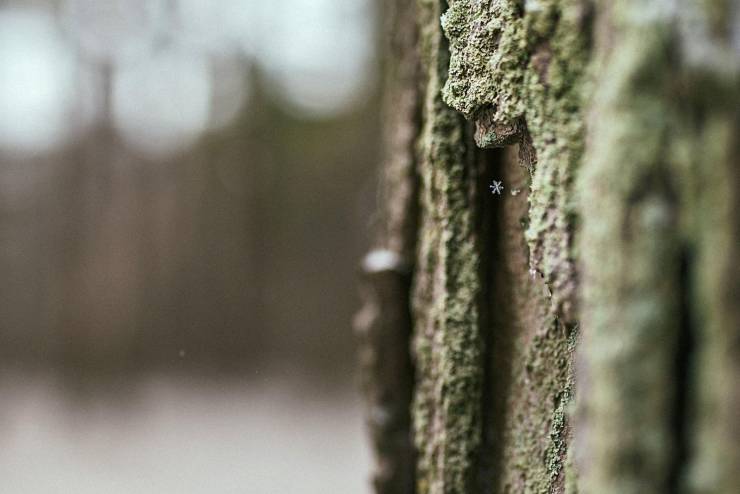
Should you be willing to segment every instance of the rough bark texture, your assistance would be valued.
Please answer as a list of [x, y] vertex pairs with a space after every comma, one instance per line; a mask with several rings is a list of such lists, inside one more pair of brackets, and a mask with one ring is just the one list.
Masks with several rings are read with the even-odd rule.
[[442, 101], [441, 90], [446, 78], [448, 62], [447, 46], [438, 25], [442, 4], [437, 1], [420, 1], [421, 37], [420, 41], [423, 66], [423, 123], [419, 140], [420, 203], [421, 209], [417, 266], [413, 291], [414, 325], [413, 348], [417, 377], [412, 410], [416, 446], [418, 451], [418, 476], [417, 487], [419, 494], [467, 492], [471, 486], [473, 465], [480, 442], [480, 402], [482, 375], [482, 350], [478, 306], [480, 291], [479, 267], [480, 251], [475, 233], [474, 214], [473, 148], [469, 128], [462, 117]]
[[[416, 492], [420, 494], [519, 493], [727, 493], [740, 491], [740, 248], [738, 137], [740, 122], [740, 8], [737, 2], [538, 0], [417, 0], [418, 52], [423, 62], [418, 100], [423, 106], [413, 157], [419, 178], [419, 202], [397, 200], [416, 218], [404, 256], [411, 272], [411, 301], [411, 340], [402, 344], [415, 363], [411, 417], [416, 455]], [[504, 180], [504, 195], [492, 195], [487, 189], [492, 180]]]
[[390, 35], [385, 50], [387, 80], [385, 84], [384, 119], [386, 123], [384, 135], [385, 152], [380, 185], [381, 208], [377, 245], [362, 262], [364, 307], [355, 319], [355, 331], [358, 337], [362, 385], [367, 402], [367, 422], [375, 455], [375, 465], [371, 480], [378, 494], [406, 494], [414, 491], [415, 463], [410, 412], [413, 383], [413, 370], [409, 347], [411, 331], [410, 290], [416, 240], [417, 215], [416, 142], [420, 126], [420, 65], [417, 47], [418, 35], [415, 0], [386, 1], [384, 8], [389, 22], [385, 29]]
[[662, 492], [731, 493], [740, 490], [738, 372], [739, 297], [738, 284], [738, 144], [740, 108], [737, 2], [704, 2], [663, 5], [657, 2], [624, 1], [612, 4], [600, 3], [594, 58], [595, 81], [587, 151], [581, 183], [583, 228], [580, 245], [583, 264], [583, 385], [578, 388], [583, 413], [577, 432], [583, 439], [576, 452], [584, 492], [617, 493]]

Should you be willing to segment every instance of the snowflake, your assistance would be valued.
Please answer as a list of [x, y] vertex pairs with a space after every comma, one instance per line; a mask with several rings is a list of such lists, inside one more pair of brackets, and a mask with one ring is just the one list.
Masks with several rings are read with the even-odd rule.
[[497, 194], [500, 195], [504, 188], [502, 184], [502, 181], [496, 181], [494, 180], [492, 185], [488, 186], [492, 191], [493, 194]]

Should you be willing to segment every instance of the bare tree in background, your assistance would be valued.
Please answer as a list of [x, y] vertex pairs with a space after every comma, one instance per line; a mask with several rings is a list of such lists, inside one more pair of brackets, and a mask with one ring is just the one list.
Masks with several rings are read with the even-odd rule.
[[[477, 2], [472, 0], [400, 0], [393, 2], [386, 90], [386, 157], [382, 173], [382, 225], [376, 248], [365, 258], [367, 297], [356, 326], [362, 337], [362, 366], [377, 464], [374, 479], [376, 492], [432, 494], [561, 492], [612, 493], [732, 493], [740, 489], [740, 298], [737, 139], [740, 122], [740, 6], [735, 2], [663, 2], [559, 0]], [[495, 180], [504, 186], [502, 194], [488, 188]]]

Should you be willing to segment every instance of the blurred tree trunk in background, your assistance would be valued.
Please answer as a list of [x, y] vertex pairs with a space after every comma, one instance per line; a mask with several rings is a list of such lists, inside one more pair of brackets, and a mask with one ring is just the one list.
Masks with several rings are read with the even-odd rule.
[[[558, 0], [480, 2], [472, 0], [399, 0], [390, 2], [391, 42], [386, 59], [386, 156], [382, 173], [381, 223], [377, 246], [364, 260], [366, 303], [357, 320], [370, 427], [376, 452], [375, 492], [433, 494], [549, 492], [626, 493], [728, 493], [740, 490], [740, 247], [738, 141], [740, 122], [740, 8], [737, 2], [665, 2]], [[494, 181], [503, 183], [501, 195], [488, 188]]]

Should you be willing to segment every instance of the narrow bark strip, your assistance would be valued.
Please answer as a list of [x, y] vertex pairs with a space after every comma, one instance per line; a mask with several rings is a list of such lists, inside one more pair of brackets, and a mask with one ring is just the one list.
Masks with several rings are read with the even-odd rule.
[[376, 494], [413, 494], [415, 486], [415, 462], [410, 413], [413, 383], [413, 370], [410, 345], [412, 326], [410, 311], [410, 289], [416, 241], [418, 189], [416, 174], [416, 143], [419, 133], [420, 109], [418, 35], [415, 0], [385, 1], [387, 44], [385, 48], [385, 69], [387, 76], [384, 88], [384, 156], [381, 168], [379, 229], [376, 246], [365, 258], [361, 266], [363, 273], [363, 307], [355, 320], [355, 329], [359, 342], [361, 380], [367, 406], [367, 419], [375, 460], [372, 481]]
[[424, 92], [423, 124], [419, 145], [420, 204], [421, 210], [417, 267], [413, 294], [414, 338], [413, 344], [417, 375], [413, 409], [415, 441], [418, 451], [418, 494], [463, 494], [471, 491], [477, 454], [481, 439], [480, 402], [482, 382], [482, 344], [479, 321], [479, 252], [473, 215], [474, 189], [472, 132], [461, 116], [442, 101], [441, 89], [446, 79], [450, 55], [438, 21], [446, 3], [436, 0], [420, 0], [419, 5]]

